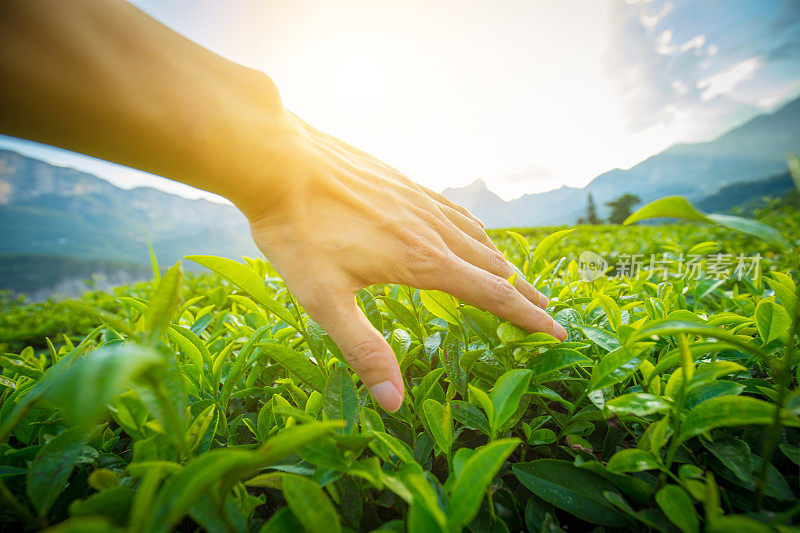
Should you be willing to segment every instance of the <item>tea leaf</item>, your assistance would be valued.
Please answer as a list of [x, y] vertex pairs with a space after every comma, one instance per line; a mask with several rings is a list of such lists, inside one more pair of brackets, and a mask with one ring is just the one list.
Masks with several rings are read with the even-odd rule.
[[756, 398], [735, 396], [723, 396], [710, 399], [694, 407], [690, 412], [681, 428], [680, 438], [684, 440], [717, 427], [762, 424], [769, 424], [774, 421], [776, 406]]
[[89, 437], [84, 428], [80, 427], [75, 427], [64, 431], [54, 437], [38, 451], [27, 473], [26, 482], [27, 494], [32, 504], [38, 513], [43, 516], [48, 512], [65, 486], [81, 453]]
[[288, 505], [299, 522], [309, 531], [330, 531], [334, 533], [342, 531], [339, 516], [329, 499], [318, 485], [305, 477], [294, 475], [286, 475], [283, 480], [282, 489]]
[[670, 521], [674, 524], [684, 533], [697, 533], [699, 530], [699, 522], [691, 500], [687, 494], [680, 488], [674, 485], [666, 485], [656, 493], [656, 500], [659, 506]]
[[652, 454], [636, 448], [630, 449], [622, 450], [614, 454], [609, 461], [607, 467], [608, 471], [614, 473], [626, 473], [657, 469], [661, 468]]
[[445, 407], [434, 399], [427, 399], [423, 404], [423, 413], [429, 430], [436, 444], [442, 452], [449, 456], [452, 444], [453, 425], [451, 411], [449, 402]]
[[577, 365], [592, 365], [592, 360], [574, 350], [565, 348], [551, 348], [546, 352], [531, 359], [526, 367], [533, 372], [532, 380], [537, 383], [541, 383], [552, 373], [562, 369]]
[[602, 477], [588, 470], [577, 468], [569, 462], [550, 459], [540, 459], [527, 463], [520, 463], [513, 465], [512, 469], [521, 483], [540, 498], [557, 507], [574, 515], [582, 520], [595, 524], [620, 527], [632, 525], [629, 519], [614, 508], [603, 495], [603, 492], [619, 493], [614, 485]]
[[670, 409], [673, 403], [667, 398], [646, 393], [629, 393], [612, 399], [606, 402], [605, 407], [609, 412], [619, 415], [626, 414], [630, 414], [641, 417], [658, 412]]
[[536, 265], [539, 259], [543, 258], [552, 247], [568, 235], [576, 230], [572, 229], [560, 230], [545, 237], [537, 246], [531, 258], [531, 264]]
[[160, 280], [151, 299], [146, 317], [147, 328], [150, 332], [152, 338], [158, 337], [166, 328], [172, 316], [179, 306], [181, 301], [181, 287], [183, 279], [183, 275], [180, 260], [168, 270]]
[[457, 303], [453, 297], [443, 292], [432, 290], [420, 290], [420, 297], [423, 304], [433, 315], [449, 323], [457, 326], [460, 325], [460, 314]]
[[605, 355], [595, 367], [589, 385], [589, 390], [599, 390], [620, 382], [627, 378], [637, 370], [643, 359], [643, 355], [647, 348], [646, 346], [635, 346], [629, 347], [625, 346], [618, 349]]
[[451, 530], [458, 530], [471, 522], [477, 514], [485, 492], [491, 481], [500, 469], [506, 459], [520, 443], [519, 438], [497, 440], [479, 448], [466, 460], [452, 488], [450, 502], [447, 512], [447, 522]]
[[788, 313], [783, 307], [768, 300], [763, 300], [757, 305], [755, 313], [755, 318], [759, 333], [764, 343], [768, 343], [772, 340], [787, 334], [792, 321]]
[[256, 346], [287, 370], [290, 374], [317, 391], [322, 392], [326, 384], [326, 380], [321, 370], [305, 356], [291, 349], [281, 345], [270, 343], [261, 343]]
[[340, 419], [345, 421], [346, 425], [344, 429], [344, 433], [350, 433], [354, 430], [357, 417], [360, 406], [356, 389], [347, 372], [344, 369], [340, 368], [332, 372], [325, 384], [323, 392], [323, 409], [328, 419]]
[[268, 296], [263, 278], [250, 268], [238, 262], [225, 258], [213, 256], [191, 255], [186, 258], [220, 274], [252, 297], [259, 303], [287, 323], [298, 329], [297, 322], [285, 307]]
[[496, 431], [501, 429], [511, 418], [517, 409], [523, 396], [526, 392], [532, 376], [532, 370], [515, 369], [504, 373], [496, 382], [491, 392], [491, 402], [493, 407], [492, 412], [491, 425]]

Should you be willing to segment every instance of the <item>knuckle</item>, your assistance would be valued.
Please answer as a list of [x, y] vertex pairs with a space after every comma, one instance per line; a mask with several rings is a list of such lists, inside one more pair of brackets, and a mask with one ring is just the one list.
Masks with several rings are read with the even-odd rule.
[[412, 262], [415, 271], [422, 273], [428, 273], [440, 269], [445, 259], [444, 245], [440, 246], [433, 242], [425, 240], [419, 240], [415, 245], [411, 251], [412, 258]]
[[515, 296], [516, 290], [508, 281], [501, 277], [494, 277], [491, 289], [491, 296], [496, 306], [500, 310], [505, 310], [513, 306], [513, 301]]
[[347, 360], [353, 368], [359, 371], [373, 366], [382, 359], [385, 343], [377, 339], [368, 339], [356, 343], [348, 348], [345, 352]]
[[503, 254], [497, 251], [491, 251], [491, 261], [492, 271], [497, 274], [501, 276], [506, 276], [506, 274], [510, 275], [511, 270], [512, 270]]

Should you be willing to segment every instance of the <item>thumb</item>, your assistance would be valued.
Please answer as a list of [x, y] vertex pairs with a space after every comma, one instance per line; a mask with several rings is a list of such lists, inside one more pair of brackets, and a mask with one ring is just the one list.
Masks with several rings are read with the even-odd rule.
[[372, 326], [356, 304], [355, 295], [351, 293], [327, 303], [314, 319], [325, 329], [340, 349], [349, 364], [359, 376], [377, 402], [390, 413], [398, 410], [402, 405], [404, 393], [403, 380], [395, 354], [381, 334]]

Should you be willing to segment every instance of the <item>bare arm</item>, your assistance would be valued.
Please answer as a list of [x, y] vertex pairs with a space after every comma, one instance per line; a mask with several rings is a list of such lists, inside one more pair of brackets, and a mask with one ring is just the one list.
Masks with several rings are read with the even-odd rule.
[[0, 132], [73, 150], [170, 178], [227, 197], [249, 218], [253, 239], [312, 317], [326, 329], [377, 400], [390, 411], [400, 407], [404, 389], [396, 358], [381, 334], [372, 327], [355, 304], [355, 291], [378, 282], [397, 282], [420, 288], [443, 290], [530, 331], [543, 331], [564, 339], [567, 333], [541, 309], [548, 303], [528, 282], [518, 278], [515, 288], [505, 280], [514, 272], [470, 213], [373, 158], [313, 128], [283, 109], [276, 85], [265, 75], [221, 58], [169, 29], [121, 0], [0, 0]]

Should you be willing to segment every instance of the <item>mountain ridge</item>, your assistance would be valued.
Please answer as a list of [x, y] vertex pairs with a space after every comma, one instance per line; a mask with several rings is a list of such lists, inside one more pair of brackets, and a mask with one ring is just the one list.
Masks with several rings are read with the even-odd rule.
[[[735, 182], [761, 179], [785, 172], [785, 156], [794, 151], [800, 151], [800, 97], [770, 113], [759, 115], [711, 140], [698, 143], [677, 143], [626, 170], [618, 168], [602, 173], [581, 188], [564, 186], [542, 193], [528, 194], [501, 204], [494, 203], [472, 183], [467, 187], [446, 189], [442, 194], [471, 210], [490, 227], [518, 227], [575, 223], [584, 213], [588, 194], [592, 194], [601, 216], [606, 213], [605, 203], [624, 193], [637, 194], [644, 203], [665, 196], [678, 194], [695, 201], [713, 193], [721, 187]], [[483, 188], [493, 196], [499, 198], [481, 181]]]

